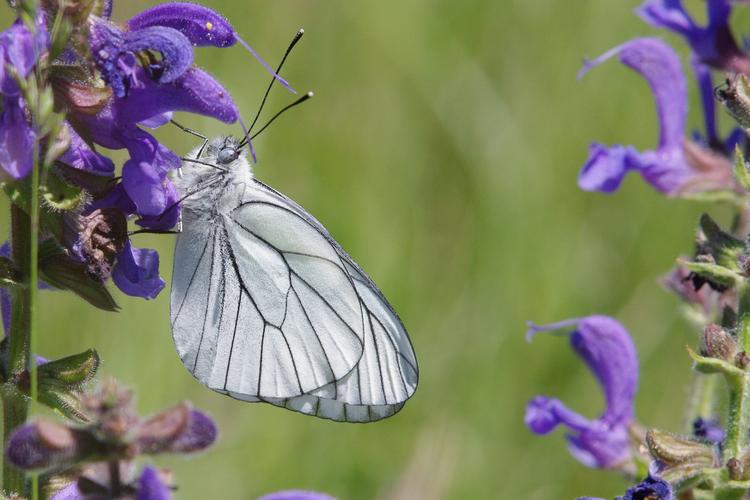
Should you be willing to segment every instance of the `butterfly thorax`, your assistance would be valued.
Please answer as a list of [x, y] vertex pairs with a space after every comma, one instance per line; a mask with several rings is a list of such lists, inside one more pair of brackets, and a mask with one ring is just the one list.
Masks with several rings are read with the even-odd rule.
[[188, 218], [213, 219], [217, 213], [225, 210], [227, 205], [234, 203], [239, 192], [243, 191], [245, 186], [249, 185], [253, 178], [252, 168], [237, 138], [220, 136], [208, 142], [205, 146], [195, 148], [187, 157], [200, 161], [200, 163], [184, 160], [180, 171], [172, 175], [172, 179], [178, 191], [180, 198], [184, 198], [181, 204], [184, 216]]

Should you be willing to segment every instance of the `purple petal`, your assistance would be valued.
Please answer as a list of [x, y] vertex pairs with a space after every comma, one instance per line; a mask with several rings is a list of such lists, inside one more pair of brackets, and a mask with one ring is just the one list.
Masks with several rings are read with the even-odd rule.
[[[158, 84], [144, 77], [142, 87], [132, 90], [126, 99], [117, 100], [114, 111], [118, 122], [122, 124], [134, 124], [166, 112], [175, 111], [181, 111], [200, 114], [212, 117], [227, 123], [234, 123], [240, 114], [229, 93], [212, 77], [208, 73], [196, 68], [190, 68], [179, 78], [170, 84]], [[138, 69], [140, 75], [144, 70]]]
[[681, 35], [690, 46], [693, 52], [701, 61], [718, 69], [737, 72], [747, 68], [747, 59], [738, 46], [731, 32], [729, 22], [732, 6], [730, 0], [711, 0], [706, 2], [708, 22], [705, 26], [701, 26], [696, 23], [679, 0], [647, 0], [635, 11], [639, 16], [652, 26], [673, 31]]
[[311, 491], [297, 490], [285, 490], [287, 491], [282, 491], [265, 495], [256, 500], [335, 500], [335, 498], [325, 494]]
[[123, 186], [128, 196], [136, 205], [138, 213], [144, 216], [157, 216], [163, 213], [173, 201], [171, 188], [166, 177], [167, 171], [179, 167], [181, 163], [178, 157], [149, 134], [136, 128], [122, 132], [120, 136], [121, 141], [127, 147], [131, 158], [123, 165], [122, 180]]
[[138, 488], [135, 496], [136, 500], [167, 500], [171, 499], [171, 490], [161, 481], [157, 470], [151, 467], [147, 466], [143, 470], [138, 482]]
[[640, 500], [644, 499], [665, 500], [674, 500], [673, 490], [668, 482], [649, 473], [649, 476], [636, 486], [628, 489], [622, 500]]
[[708, 144], [714, 146], [720, 144], [716, 127], [715, 99], [714, 92], [714, 87], [710, 69], [700, 61], [697, 57], [693, 56], [691, 59], [691, 64], [700, 92], [704, 118], [706, 138]]
[[681, 0], [647, 0], [641, 6], [636, 9], [636, 13], [647, 23], [656, 28], [665, 28], [687, 36], [691, 35], [698, 27], [683, 6]]
[[[183, 74], [193, 64], [193, 49], [189, 40], [179, 31], [166, 27], [157, 26], [131, 32], [123, 32], [114, 24], [104, 21], [92, 24], [89, 39], [95, 62], [105, 82], [109, 84], [117, 98], [124, 98], [132, 89], [141, 87], [145, 80], [167, 83], [173, 82]], [[147, 72], [143, 71], [135, 54], [147, 50], [161, 52], [161, 60], [148, 65]]]
[[719, 444], [725, 439], [725, 432], [718, 419], [706, 419], [698, 417], [693, 423], [693, 436], [697, 438], [713, 444]]
[[31, 170], [33, 166], [33, 156], [36, 134], [24, 116], [21, 98], [7, 97], [5, 101], [5, 108], [0, 117], [0, 163], [6, 172], [16, 179], [20, 179], [26, 176]]
[[71, 141], [68, 150], [60, 157], [60, 161], [74, 168], [100, 175], [114, 175], [114, 164], [109, 158], [97, 153], [77, 134], [73, 128], [68, 126]]
[[199, 411], [195, 410], [191, 410], [190, 415], [190, 421], [187, 427], [183, 432], [170, 447], [170, 451], [178, 453], [190, 453], [200, 451], [205, 449], [212, 445], [216, 440], [218, 432], [216, 425], [210, 417]]
[[148, 128], [155, 129], [160, 127], [170, 122], [173, 117], [173, 113], [171, 111], [155, 115], [152, 117], [141, 121], [138, 125], [144, 126]]
[[23, 22], [17, 21], [7, 30], [0, 34], [0, 89], [5, 96], [14, 95], [19, 95], [20, 90], [15, 79], [6, 69], [7, 65], [11, 65], [22, 78], [27, 77], [39, 58], [44, 52], [48, 44], [48, 36], [43, 23], [39, 23], [39, 29], [36, 37]]
[[614, 423], [630, 420], [633, 414], [633, 402], [637, 388], [639, 366], [635, 347], [629, 334], [621, 324], [612, 318], [605, 316], [591, 316], [582, 320], [571, 336], [571, 345], [588, 366], [597, 378], [604, 391], [607, 408], [602, 418]]
[[118, 253], [117, 262], [112, 272], [113, 282], [127, 295], [151, 299], [155, 298], [164, 287], [166, 283], [159, 276], [159, 256], [155, 250], [133, 248], [128, 241], [125, 248]]
[[84, 495], [78, 490], [77, 481], [65, 487], [52, 496], [50, 500], [86, 500]]
[[[527, 406], [525, 421], [528, 427], [537, 434], [547, 434], [560, 424], [572, 431], [567, 437], [571, 454], [587, 466], [608, 468], [618, 465], [629, 456], [629, 443], [627, 427], [633, 417], [633, 405], [637, 382], [638, 363], [635, 348], [629, 335], [620, 323], [607, 316], [589, 316], [578, 321], [577, 329], [571, 333], [571, 346], [587, 365], [599, 382], [604, 392], [606, 407], [601, 417], [595, 420], [589, 420], [570, 410], [558, 400], [540, 396], [533, 399]], [[568, 321], [545, 327], [533, 327], [537, 332], [568, 326]]]
[[616, 468], [624, 464], [630, 458], [630, 440], [627, 428], [622, 425], [614, 428], [601, 431], [599, 430], [585, 431], [577, 435], [570, 434], [566, 436], [569, 451], [574, 458], [584, 465], [591, 468]]
[[697, 173], [686, 159], [684, 151], [684, 133], [687, 111], [687, 93], [685, 77], [682, 73], [678, 56], [668, 45], [657, 39], [642, 38], [630, 41], [613, 49], [596, 59], [585, 64], [580, 73], [584, 74], [591, 68], [616, 55], [622, 63], [636, 71], [647, 80], [654, 95], [660, 124], [660, 137], [657, 149], [640, 153], [631, 146], [614, 146], [610, 148], [595, 143], [590, 148], [590, 155], [579, 176], [579, 186], [585, 190], [611, 193], [618, 188], [625, 174], [631, 170], [639, 171], [647, 182], [662, 193], [673, 194]]
[[573, 430], [581, 431], [587, 429], [592, 425], [590, 420], [568, 409], [563, 403], [556, 399], [549, 398], [542, 396], [537, 396], [528, 403], [524, 420], [527, 426], [535, 433], [539, 435], [544, 435], [550, 433], [559, 425], [563, 425]]
[[103, 197], [94, 201], [86, 207], [86, 214], [90, 213], [98, 209], [109, 208], [116, 208], [126, 215], [130, 215], [135, 214], [137, 209], [135, 205], [129, 197], [124, 189], [123, 184], [117, 184]]
[[594, 143], [589, 146], [589, 156], [578, 177], [578, 186], [585, 191], [597, 191], [609, 194], [617, 190], [621, 184], [627, 172], [633, 170], [638, 170], [642, 165], [639, 152], [633, 147], [616, 145], [609, 148], [599, 143]]
[[166, 199], [165, 201], [166, 209], [157, 215], [142, 215], [136, 222], [139, 226], [157, 231], [165, 231], [174, 227], [178, 222], [180, 214], [180, 208], [178, 203], [179, 195], [174, 185], [166, 179], [164, 186]]
[[661, 40], [652, 38], [638, 38], [625, 43], [586, 63], [578, 76], [584, 75], [587, 71], [616, 55], [622, 63], [639, 73], [648, 83], [654, 95], [661, 128], [659, 143], [659, 147], [681, 147], [683, 138], [687, 114], [687, 85], [681, 67], [679, 57], [674, 50]]
[[132, 31], [155, 26], [165, 26], [177, 30], [187, 37], [194, 46], [203, 46], [227, 47], [236, 44], [235, 33], [231, 25], [223, 16], [208, 8], [197, 4], [181, 2], [170, 2], [145, 10], [128, 21], [128, 28]]
[[99, 16], [105, 19], [109, 19], [111, 16], [113, 8], [113, 1], [111, 0], [103, 0], [101, 10], [102, 8], [101, 16]]
[[181, 76], [193, 63], [193, 50], [189, 40], [179, 31], [165, 27], [154, 26], [135, 31], [127, 32], [125, 36], [125, 42], [123, 50], [132, 53], [136, 53], [146, 50], [158, 51], [163, 55], [159, 65], [158, 77], [154, 79], [161, 83], [169, 83]]

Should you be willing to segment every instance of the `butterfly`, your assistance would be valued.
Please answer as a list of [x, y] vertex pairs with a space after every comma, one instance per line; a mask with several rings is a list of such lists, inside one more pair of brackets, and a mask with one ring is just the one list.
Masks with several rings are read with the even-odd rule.
[[371, 422], [394, 415], [414, 393], [418, 383], [418, 366], [413, 347], [401, 320], [375, 284], [314, 217], [289, 198], [255, 178], [242, 147], [247, 143], [232, 137], [218, 137], [190, 153], [174, 183], [182, 197], [182, 228], [176, 242], [170, 304], [173, 339], [181, 360], [194, 377], [210, 389], [247, 402], [263, 402], [321, 418], [350, 422]]

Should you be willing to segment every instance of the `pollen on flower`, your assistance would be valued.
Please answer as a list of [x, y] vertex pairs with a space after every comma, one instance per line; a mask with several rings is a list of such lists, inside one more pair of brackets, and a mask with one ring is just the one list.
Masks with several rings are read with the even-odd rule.
[[205, 26], [208, 31], [212, 30], [214, 26], [212, 22], [208, 21]]

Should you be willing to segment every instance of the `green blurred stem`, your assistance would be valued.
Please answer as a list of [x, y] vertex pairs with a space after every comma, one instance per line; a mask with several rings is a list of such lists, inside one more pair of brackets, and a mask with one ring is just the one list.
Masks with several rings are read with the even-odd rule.
[[[20, 378], [27, 366], [30, 358], [30, 336], [32, 301], [35, 296], [31, 291], [37, 287], [30, 285], [31, 281], [27, 278], [25, 286], [11, 289], [12, 302], [8, 360], [8, 381], [3, 386], [1, 394], [3, 403], [3, 451], [7, 446], [7, 439], [11, 432], [26, 421], [29, 411], [29, 402], [13, 383]], [[11, 209], [11, 240], [13, 260], [28, 278], [30, 268], [35, 267], [30, 259], [32, 254], [32, 239], [36, 239], [36, 235], [32, 236], [30, 230], [32, 226], [31, 217], [20, 208], [12, 204]], [[3, 490], [7, 492], [17, 492], [23, 494], [25, 473], [11, 467], [4, 460], [3, 469]]]
[[[739, 457], [747, 446], [747, 437], [750, 426], [750, 371], [743, 369], [740, 374], [731, 377], [729, 381], [729, 412], [727, 422], [727, 437], [725, 442], [726, 458]], [[738, 286], [739, 299], [737, 340], [743, 351], [749, 354], [750, 350], [750, 284], [747, 280]]]
[[691, 389], [691, 395], [687, 413], [687, 417], [684, 423], [685, 427], [685, 433], [690, 436], [693, 432], [693, 424], [698, 418], [709, 419], [714, 418], [716, 395], [719, 388], [718, 382], [719, 378], [714, 375], [708, 375], [695, 373], [693, 379]]

